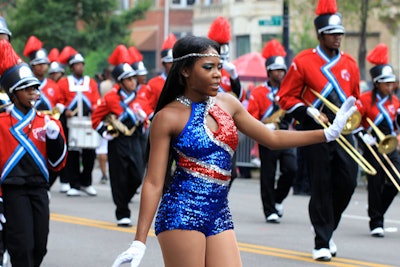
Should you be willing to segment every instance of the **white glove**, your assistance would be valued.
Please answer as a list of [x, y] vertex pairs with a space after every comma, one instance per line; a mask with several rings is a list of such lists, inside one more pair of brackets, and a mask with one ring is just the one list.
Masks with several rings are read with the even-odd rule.
[[60, 128], [54, 120], [51, 120], [49, 116], [47, 114], [45, 117], [45, 124], [44, 129], [46, 130], [46, 134], [48, 138], [53, 140], [57, 138], [60, 132]]
[[10, 114], [14, 106], [14, 104], [12, 104], [8, 105], [5, 109], [6, 113], [9, 114]]
[[328, 142], [332, 141], [339, 137], [348, 119], [357, 109], [357, 108], [354, 104], [356, 100], [353, 96], [349, 96], [343, 104], [339, 110], [336, 114], [336, 116], [332, 124], [329, 128], [324, 129], [324, 133], [327, 141]]
[[146, 249], [146, 245], [140, 241], [136, 240], [132, 242], [132, 243], [128, 249], [120, 254], [115, 260], [112, 266], [113, 267], [117, 267], [124, 263], [131, 262], [131, 267], [135, 267], [139, 266], [140, 262], [144, 255]]
[[143, 109], [137, 109], [136, 112], [137, 118], [138, 118], [140, 122], [144, 122], [146, 120], [147, 116], [147, 115]]
[[276, 128], [276, 127], [275, 123], [266, 123], [265, 125], [268, 129], [273, 130], [277, 129]]
[[233, 63], [226, 61], [223, 62], [223, 67], [229, 74], [232, 79], [236, 79], [238, 77], [238, 73], [237, 73], [235, 65]]
[[133, 110], [137, 118], [140, 122], [144, 122], [146, 120], [147, 116], [146, 112], [144, 111], [139, 103], [135, 103], [133, 106]]
[[375, 145], [376, 143], [376, 138], [371, 135], [367, 133], [363, 135], [362, 136], [362, 140], [367, 144], [371, 146]]
[[65, 105], [61, 104], [62, 103], [57, 103], [55, 107], [59, 110], [59, 111], [61, 115], [63, 113], [65, 109]]
[[105, 140], [110, 141], [114, 139], [114, 136], [110, 134], [106, 131], [105, 130], [102, 134], [102, 136]]
[[320, 123], [317, 119], [318, 118], [321, 116], [320, 111], [313, 107], [308, 107], [306, 111], [308, 116], [310, 116], [317, 124], [321, 124]]

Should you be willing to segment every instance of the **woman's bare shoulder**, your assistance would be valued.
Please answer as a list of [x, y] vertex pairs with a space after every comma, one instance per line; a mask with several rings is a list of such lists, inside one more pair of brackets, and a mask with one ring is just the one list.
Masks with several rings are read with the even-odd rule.
[[173, 135], [177, 135], [184, 127], [190, 116], [191, 109], [177, 102], [172, 102], [160, 110], [154, 117], [152, 122], [152, 126], [155, 126], [159, 130], [165, 131]]
[[216, 97], [217, 102], [216, 103], [223, 109], [233, 116], [234, 116], [235, 113], [242, 109], [242, 106], [240, 102], [234, 95], [227, 93], [218, 93], [218, 94]]

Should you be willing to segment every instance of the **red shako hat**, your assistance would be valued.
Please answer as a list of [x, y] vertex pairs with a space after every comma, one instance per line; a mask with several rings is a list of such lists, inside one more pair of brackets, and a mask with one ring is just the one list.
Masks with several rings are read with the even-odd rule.
[[122, 44], [118, 45], [117, 46], [109, 57], [108, 60], [110, 64], [115, 66], [111, 74], [116, 81], [119, 82], [126, 78], [133, 77], [131, 76], [136, 76], [136, 72], [134, 70], [131, 66], [132, 60], [131, 56], [126, 46]]
[[28, 64], [24, 63], [21, 59], [17, 54], [8, 40], [0, 40], [0, 85], [7, 93], [11, 100], [11, 95], [14, 91], [19, 90], [33, 86], [39, 87], [40, 84], [38, 80], [34, 75], [31, 70]]
[[30, 36], [28, 39], [23, 52], [23, 55], [29, 58], [30, 59], [30, 63], [33, 67], [33, 65], [44, 64], [48, 64], [50, 63], [48, 58], [46, 49], [43, 48], [43, 43], [35, 36]]
[[379, 43], [374, 49], [369, 52], [366, 58], [369, 63], [376, 65], [370, 69], [370, 74], [372, 79], [374, 83], [377, 82], [396, 82], [396, 77], [394, 73], [393, 68], [389, 63], [389, 58], [388, 47], [383, 43]]
[[165, 63], [173, 62], [172, 48], [177, 40], [176, 36], [172, 33], [168, 35], [163, 44], [161, 50], [161, 61]]
[[263, 49], [261, 54], [266, 60], [265, 65], [268, 71], [269, 70], [279, 70], [284, 69], [286, 72], [287, 68], [284, 57], [286, 56], [286, 52], [284, 48], [280, 42], [276, 39], [272, 39], [266, 43]]
[[319, 0], [317, 7], [315, 12], [317, 16], [314, 21], [314, 24], [318, 35], [322, 33], [327, 34], [333, 34], [335, 33], [344, 34], [344, 28], [342, 24], [342, 20], [341, 15], [337, 13], [337, 9], [336, 0]]
[[84, 59], [82, 55], [76, 51], [73, 47], [69, 46], [65, 46], [67, 47], [64, 47], [60, 54], [59, 59], [61, 64], [67, 65], [71, 66], [76, 63], [84, 63]]

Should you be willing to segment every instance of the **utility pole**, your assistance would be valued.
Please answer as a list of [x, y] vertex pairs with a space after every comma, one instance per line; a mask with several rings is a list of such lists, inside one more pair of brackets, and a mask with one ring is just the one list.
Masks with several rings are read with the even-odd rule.
[[292, 53], [290, 49], [289, 34], [289, 0], [283, 0], [283, 38], [282, 36], [283, 45], [287, 54], [286, 59], [285, 57], [286, 64], [288, 67], [291, 63], [292, 57]]
[[164, 3], [164, 40], [166, 39], [169, 33], [169, 20], [170, 4], [170, 0], [165, 0]]

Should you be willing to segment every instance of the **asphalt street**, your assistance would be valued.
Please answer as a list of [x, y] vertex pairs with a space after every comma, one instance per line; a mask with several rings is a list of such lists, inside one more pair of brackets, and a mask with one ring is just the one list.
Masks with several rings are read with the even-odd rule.
[[[395, 200], [387, 213], [385, 221], [386, 234], [384, 238], [374, 238], [369, 235], [368, 220], [366, 209], [367, 201], [366, 190], [364, 184], [359, 186], [343, 216], [340, 224], [333, 237], [338, 247], [337, 257], [325, 264], [311, 260], [311, 253], [313, 246], [313, 236], [307, 210], [309, 196], [296, 196], [291, 193], [284, 202], [284, 214], [280, 224], [266, 224], [262, 211], [259, 190], [259, 182], [257, 178], [235, 180], [230, 193], [230, 205], [235, 223], [235, 229], [244, 266], [252, 267], [265, 266], [320, 266], [324, 265], [333, 266], [371, 266], [375, 267], [394, 266], [400, 266], [400, 206], [399, 195]], [[64, 194], [59, 193], [59, 184], [57, 183], [52, 187], [50, 204], [51, 214], [50, 231], [47, 254], [42, 265], [44, 267], [67, 267], [110, 266], [117, 255], [128, 247], [133, 239], [140, 198], [139, 194], [134, 197], [131, 205], [134, 228], [117, 228], [114, 213], [114, 207], [111, 196], [109, 184], [103, 185], [99, 184], [100, 173], [97, 167], [94, 171], [94, 185], [98, 192], [98, 196], [94, 197], [83, 195], [79, 197], [68, 197]], [[162, 255], [153, 231], [151, 231], [147, 244], [147, 251], [140, 266], [147, 267], [163, 266]]]

